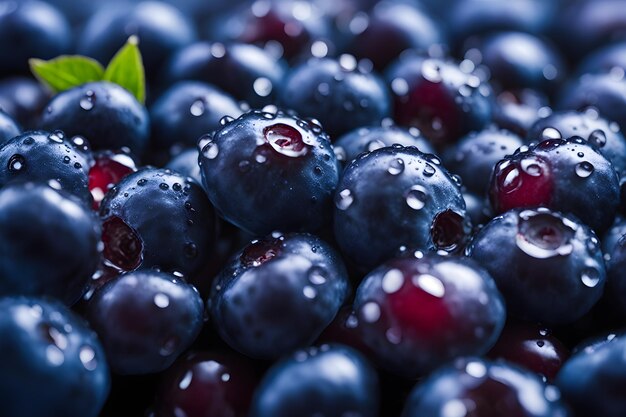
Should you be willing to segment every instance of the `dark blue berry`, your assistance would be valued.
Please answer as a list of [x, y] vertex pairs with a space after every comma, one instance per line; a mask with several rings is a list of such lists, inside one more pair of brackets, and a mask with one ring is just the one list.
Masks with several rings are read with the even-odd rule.
[[359, 127], [377, 124], [390, 115], [390, 97], [382, 80], [375, 74], [363, 71], [358, 68], [356, 59], [347, 55], [343, 55], [337, 60], [328, 58], [320, 59], [311, 59], [292, 69], [286, 79], [280, 99], [281, 104], [288, 109], [294, 110], [303, 117], [313, 117], [319, 120], [332, 139]]
[[203, 303], [196, 289], [172, 275], [151, 270], [144, 270], [126, 274], [109, 282], [97, 290], [87, 302], [86, 316], [102, 342], [112, 371], [119, 374], [139, 374], [159, 372], [169, 367], [182, 352], [190, 346], [199, 333], [203, 322]]
[[[608, 273], [607, 290], [605, 295], [611, 304], [618, 317], [618, 322], [622, 323], [626, 322], [626, 260], [626, 234], [622, 234], [612, 245], [607, 254], [610, 257], [607, 263]], [[603, 244], [612, 244], [605, 240]], [[624, 226], [623, 223], [619, 228], [623, 230]]]
[[22, 297], [0, 298], [0, 348], [0, 367], [3, 377], [0, 381], [0, 398], [3, 398], [2, 415], [8, 417], [40, 416], [45, 417], [97, 417], [109, 393], [110, 383], [109, 371], [102, 347], [95, 334], [83, 320], [57, 301]]
[[604, 262], [597, 238], [591, 229], [574, 218], [557, 213], [544, 208], [539, 209], [513, 210], [495, 218], [476, 234], [468, 248], [468, 255], [490, 272], [505, 297], [509, 314], [522, 319], [550, 324], [564, 324], [573, 322], [589, 311], [602, 295], [606, 277]]
[[261, 235], [277, 230], [286, 231], [313, 231], [329, 223], [331, 214], [332, 196], [338, 181], [338, 168], [336, 158], [326, 135], [315, 121], [309, 122], [280, 112], [274, 113], [251, 111], [228, 123], [219, 130], [203, 139], [203, 147], [199, 161], [204, 183], [210, 199], [218, 211], [226, 220], [251, 233]]
[[347, 273], [339, 256], [329, 245], [318, 238], [307, 234], [293, 234], [284, 236], [272, 236], [252, 242], [234, 255], [214, 281], [209, 303], [213, 320], [221, 337], [232, 347], [249, 356], [257, 358], [277, 358], [298, 348], [309, 346], [333, 319], [346, 298], [348, 289]]
[[202, 178], [198, 162], [199, 158], [199, 150], [195, 147], [184, 150], [181, 152], [167, 163], [166, 168], [179, 173], [184, 176], [190, 177], [202, 186]]
[[457, 250], [462, 246], [470, 228], [465, 216], [465, 205], [459, 185], [440, 164], [440, 160], [433, 155], [422, 153], [415, 148], [398, 146], [377, 149], [359, 157], [346, 167], [335, 194], [334, 233], [343, 254], [361, 269], [368, 270], [394, 255], [400, 247], [423, 250]]
[[579, 63], [577, 69], [577, 73], [581, 75], [588, 73], [603, 73], [614, 72], [616, 75], [625, 70], [626, 70], [626, 41], [622, 41], [620, 42], [612, 43], [600, 48], [596, 49]]
[[0, 79], [0, 109], [10, 115], [23, 129], [33, 129], [37, 127], [39, 117], [43, 109], [50, 99], [50, 95], [44, 86], [31, 78], [23, 77], [9, 77]]
[[601, 240], [603, 253], [610, 255], [618, 243], [622, 236], [626, 235], [626, 218], [620, 215], [618, 215], [610, 229], [603, 235]]
[[100, 254], [99, 246], [100, 232], [99, 222], [86, 206], [66, 194], [42, 184], [26, 183], [5, 186], [0, 191], [0, 295], [48, 295], [58, 297], [70, 306], [81, 296], [88, 281], [96, 269]]
[[522, 137], [526, 137], [528, 131], [537, 120], [550, 114], [551, 110], [548, 106], [548, 99], [543, 93], [533, 90], [526, 89], [514, 91], [504, 91], [497, 95], [493, 115], [493, 120], [495, 124], [502, 128], [513, 132]]
[[130, 92], [118, 85], [104, 81], [86, 84], [61, 92], [50, 101], [47, 108], [43, 113], [40, 125], [45, 129], [52, 130], [60, 129], [70, 136], [78, 135], [83, 136], [88, 140], [95, 150], [105, 149], [116, 150], [126, 146], [137, 155], [141, 155], [145, 149], [149, 138], [149, 122], [147, 110], [135, 98]]
[[20, 129], [15, 121], [12, 117], [3, 111], [0, 110], [0, 147], [9, 140], [19, 134], [21, 130]]
[[162, 270], [190, 275], [198, 271], [204, 264], [211, 254], [215, 230], [215, 220], [212, 208], [201, 186], [194, 181], [168, 170], [145, 168], [127, 176], [108, 192], [101, 204], [100, 210], [103, 226], [104, 257], [114, 265], [123, 270], [128, 271], [141, 267], [146, 268], [157, 267]]
[[382, 366], [399, 375], [410, 378], [416, 378], [459, 356], [485, 354], [495, 343], [504, 325], [505, 311], [503, 300], [493, 280], [488, 273], [473, 261], [461, 258], [449, 258], [436, 255], [424, 255], [419, 252], [418, 257], [398, 258], [388, 261], [367, 275], [358, 288], [354, 304], [364, 342], [373, 350]]
[[377, 375], [371, 365], [359, 354], [350, 348], [339, 345], [323, 345], [319, 348], [313, 347], [303, 351], [299, 351], [272, 366], [263, 379], [255, 394], [249, 416], [254, 417], [282, 417], [309, 416], [342, 417], [356, 415], [364, 417], [378, 417], [379, 396]]

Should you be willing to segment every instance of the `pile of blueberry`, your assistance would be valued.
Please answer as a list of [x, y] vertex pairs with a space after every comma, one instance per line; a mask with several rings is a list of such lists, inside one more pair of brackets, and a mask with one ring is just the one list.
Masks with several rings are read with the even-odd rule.
[[[220, 0], [146, 1], [0, 0], [0, 417], [626, 417], [626, 240], [626, 29], [625, 0]], [[136, 71], [119, 71], [112, 77], [100, 67], [118, 57], [127, 41], [140, 51]], [[111, 80], [127, 77], [139, 91]], [[31, 72], [32, 64], [47, 65], [45, 72]], [[57, 57], [72, 64], [59, 71]]]

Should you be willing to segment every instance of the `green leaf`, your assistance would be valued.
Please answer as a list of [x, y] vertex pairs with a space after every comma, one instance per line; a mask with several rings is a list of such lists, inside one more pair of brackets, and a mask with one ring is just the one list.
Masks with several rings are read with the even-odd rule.
[[109, 81], [118, 84], [132, 93], [140, 103], [145, 103], [145, 76], [142, 58], [138, 45], [139, 41], [135, 34], [129, 38], [127, 42], [116, 54], [109, 63], [104, 73], [103, 80]]
[[104, 74], [104, 69], [100, 63], [93, 59], [77, 55], [63, 55], [56, 58], [46, 61], [39, 59], [30, 59], [29, 64], [32, 72], [40, 82], [47, 86], [55, 93], [61, 92], [86, 83], [101, 80]]

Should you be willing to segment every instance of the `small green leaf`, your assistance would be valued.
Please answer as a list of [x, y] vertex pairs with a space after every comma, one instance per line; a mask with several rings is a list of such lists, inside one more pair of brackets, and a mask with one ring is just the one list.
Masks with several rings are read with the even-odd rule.
[[104, 73], [103, 80], [109, 81], [117, 84], [128, 90], [136, 97], [139, 102], [144, 103], [145, 99], [145, 76], [142, 58], [138, 45], [139, 39], [134, 35], [129, 38], [127, 42], [116, 54], [109, 63]]
[[100, 63], [93, 59], [77, 55], [63, 55], [56, 58], [46, 61], [39, 59], [30, 59], [29, 64], [32, 72], [40, 82], [49, 87], [53, 92], [57, 93], [90, 82], [101, 80], [104, 74], [104, 69]]

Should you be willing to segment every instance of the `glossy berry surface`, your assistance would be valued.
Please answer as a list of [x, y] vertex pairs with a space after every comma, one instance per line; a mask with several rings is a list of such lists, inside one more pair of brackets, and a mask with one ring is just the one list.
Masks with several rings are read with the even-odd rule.
[[261, 48], [253, 45], [237, 43], [227, 45], [217, 42], [197, 42], [183, 48], [173, 55], [166, 66], [162, 78], [168, 85], [181, 80], [194, 80], [206, 82], [214, 85], [238, 100], [244, 100], [253, 107], [257, 107], [272, 103], [276, 100], [285, 75], [286, 66], [281, 60], [277, 59]]
[[422, 250], [455, 250], [462, 246], [469, 231], [469, 225], [465, 217], [465, 206], [459, 185], [440, 164], [440, 160], [433, 155], [420, 153], [416, 148], [393, 146], [375, 150], [356, 159], [345, 169], [335, 194], [334, 234], [343, 254], [362, 269], [368, 270], [394, 255], [401, 246]]
[[200, 185], [202, 185], [202, 178], [199, 164], [198, 166], [199, 155], [199, 151], [196, 146], [183, 151], [174, 157], [167, 163], [166, 168], [178, 173], [186, 177], [190, 177]]
[[526, 89], [514, 91], [504, 91], [498, 94], [496, 98], [496, 104], [493, 114], [493, 121], [497, 126], [515, 133], [522, 137], [526, 137], [528, 131], [537, 120], [550, 114], [551, 110], [548, 106], [548, 99], [544, 94], [534, 90]]
[[492, 207], [497, 214], [515, 208], [541, 206], [575, 215], [600, 234], [611, 226], [619, 203], [619, 182], [617, 173], [611, 164], [595, 146], [580, 138], [561, 139], [559, 133], [555, 139], [545, 139], [545, 130], [543, 140], [537, 144], [522, 148], [517, 152], [501, 160], [495, 167], [490, 180], [489, 195]]
[[70, 138], [60, 131], [49, 132], [41, 131], [30, 131], [14, 137], [0, 146], [0, 187], [14, 181], [24, 181], [47, 182], [52, 180], [64, 190], [76, 196], [86, 203], [91, 203], [91, 198], [88, 188], [88, 174], [91, 156], [83, 151], [84, 140], [77, 138]]
[[463, 185], [473, 192], [479, 195], [485, 195], [489, 186], [489, 178], [495, 165], [507, 155], [513, 154], [523, 143], [521, 138], [513, 133], [491, 126], [478, 132], [472, 133], [462, 139], [448, 150], [444, 156], [444, 165], [452, 172], [460, 176], [463, 181]]
[[95, 150], [116, 150], [126, 146], [134, 153], [138, 155], [142, 154], [147, 144], [149, 136], [149, 124], [147, 111], [135, 98], [130, 92], [119, 86], [105, 81], [84, 84], [57, 94], [49, 103], [41, 117], [41, 127], [50, 130], [60, 129], [70, 136], [80, 135], [86, 138]]
[[505, 319], [505, 309], [503, 300], [490, 275], [475, 262], [465, 259], [419, 254], [422, 258], [410, 257], [389, 260], [366, 276], [357, 290], [354, 306], [363, 340], [373, 350], [382, 366], [395, 374], [414, 379], [459, 356], [484, 354], [492, 347], [501, 332]]
[[352, 349], [339, 345], [323, 345], [318, 348], [312, 347], [306, 350], [296, 352], [272, 366], [263, 379], [255, 394], [249, 415], [253, 417], [273, 416], [278, 417], [306, 416], [323, 415], [329, 417], [339, 417], [351, 415], [359, 415], [363, 417], [374, 417], [378, 415], [379, 398], [378, 391], [378, 379], [373, 368], [362, 356]]
[[619, 322], [622, 323], [626, 317], [626, 273], [623, 272], [626, 265], [626, 243], [625, 232], [617, 239], [607, 253], [610, 257], [607, 263], [608, 273], [608, 277], [606, 297], [610, 302], [614, 310], [618, 315]]
[[569, 350], [555, 337], [551, 334], [550, 330], [531, 324], [507, 324], [494, 347], [489, 352], [488, 356], [493, 359], [503, 359], [516, 364], [545, 378], [549, 381], [553, 381], [558, 372], [569, 357]]
[[547, 417], [568, 416], [565, 405], [560, 401], [560, 394], [557, 388], [544, 384], [539, 377], [534, 374], [503, 361], [492, 362], [476, 358], [464, 358], [444, 367], [432, 374], [417, 386], [411, 394], [401, 417], [432, 417], [446, 415], [464, 415], [483, 417], [509, 416], [514, 417]]
[[313, 235], [303, 234], [292, 234], [283, 236], [269, 236], [260, 240], [254, 240], [234, 255], [215, 279], [208, 303], [213, 321], [220, 335], [231, 347], [251, 357], [267, 359], [277, 358], [298, 348], [310, 345], [333, 319], [347, 297], [348, 285], [347, 272], [338, 254], [326, 243]]
[[109, 371], [102, 347], [95, 334], [83, 320], [57, 301], [46, 299], [23, 297], [0, 297], [0, 331], [3, 336], [0, 342], [0, 362], [3, 378], [0, 382], [0, 395], [5, 401], [1, 415], [8, 417], [38, 416], [97, 417], [109, 393], [110, 385]]
[[284, 107], [295, 111], [303, 117], [313, 117], [319, 120], [327, 133], [334, 138], [356, 128], [366, 125], [377, 124], [390, 115], [390, 98], [383, 81], [375, 74], [361, 70], [357, 65], [357, 60], [347, 55], [343, 55], [337, 60], [328, 58], [320, 59], [313, 58], [300, 65], [293, 68], [287, 77], [280, 97], [280, 101]]
[[562, 393], [563, 397], [571, 406], [573, 416], [582, 417], [596, 413], [603, 416], [612, 417], [622, 416], [626, 411], [626, 403], [624, 393], [624, 371], [626, 364], [624, 353], [626, 346], [626, 339], [622, 337], [614, 337], [603, 343], [589, 346], [576, 353], [572, 357], [563, 367], [557, 376], [556, 383]]
[[153, 168], [145, 168], [127, 176], [116, 186], [109, 191], [101, 204], [100, 213], [103, 225], [104, 258], [123, 271], [130, 271], [140, 267], [145, 268], [157, 267], [164, 271], [181, 273], [185, 275], [193, 274], [200, 268], [211, 253], [215, 230], [213, 210], [204, 192], [199, 184], [171, 171]]
[[151, 131], [151, 143], [153, 151], [165, 151], [168, 155], [172, 155], [184, 148], [195, 147], [199, 138], [203, 135], [221, 128], [220, 121], [224, 116], [238, 117], [242, 112], [238, 104], [231, 96], [208, 84], [196, 81], [182, 81], [175, 84], [163, 93], [150, 109]]
[[254, 367], [250, 361], [231, 353], [224, 353], [209, 351], [190, 352], [176, 362], [163, 374], [156, 399], [155, 410], [156, 415], [163, 417], [177, 417], [183, 413], [188, 417], [246, 417], [258, 378]]
[[435, 143], [441, 146], [452, 143], [474, 130], [480, 130], [492, 120], [493, 100], [491, 87], [476, 75], [466, 71], [455, 63], [442, 60], [410, 55], [405, 55], [394, 62], [386, 72], [386, 79], [393, 93], [395, 121], [402, 125], [417, 127]]
[[56, 190], [44, 184], [28, 183], [3, 186], [0, 193], [0, 295], [47, 295], [59, 298], [68, 305], [73, 304], [82, 294], [87, 282], [96, 269], [100, 253], [99, 245], [100, 227], [98, 220], [84, 204], [67, 194]]
[[577, 69], [577, 71], [580, 75], [587, 73], [605, 73], [615, 71], [615, 74], [619, 74], [621, 69], [626, 69], [626, 41], [622, 41], [609, 44], [605, 47], [599, 48], [582, 60]]
[[362, 127], [352, 131], [340, 137], [333, 143], [336, 155], [339, 160], [347, 164], [354, 160], [361, 153], [373, 151], [377, 149], [394, 145], [401, 145], [406, 147], [413, 146], [417, 147], [421, 152], [434, 154], [434, 150], [427, 138], [425, 138], [417, 128], [407, 128], [396, 126], [379, 126], [377, 127]]
[[102, 151], [95, 154], [93, 164], [89, 170], [89, 190], [93, 199], [93, 208], [97, 210], [106, 193], [115, 185], [121, 181], [125, 176], [137, 170], [137, 163], [130, 153], [120, 149], [120, 151]]
[[45, 107], [50, 98], [49, 93], [43, 86], [33, 79], [26, 77], [19, 76], [0, 79], [0, 109], [10, 115], [23, 129], [35, 129], [38, 121], [39, 114]]
[[563, 324], [573, 322], [588, 312], [601, 296], [606, 278], [604, 262], [595, 233], [589, 228], [574, 218], [557, 213], [544, 208], [511, 210], [493, 219], [475, 235], [467, 250], [468, 255], [490, 272], [507, 302], [507, 311], [514, 317], [546, 324]]
[[226, 220], [247, 231], [257, 235], [267, 234], [275, 230], [288, 231], [314, 231], [329, 223], [331, 214], [332, 196], [337, 184], [339, 174], [336, 158], [327, 137], [318, 124], [279, 112], [275, 113], [251, 111], [228, 123], [219, 130], [203, 138], [203, 146], [199, 161], [205, 187], [211, 201], [218, 211]]
[[195, 288], [172, 275], [151, 270], [131, 272], [109, 282], [95, 292], [87, 305], [86, 317], [102, 342], [112, 371], [119, 374], [139, 374], [159, 372], [169, 367], [182, 352], [190, 346], [200, 331], [203, 321], [203, 302]]
[[20, 129], [15, 121], [8, 114], [3, 111], [0, 111], [0, 146], [5, 143], [12, 138], [20, 134]]

